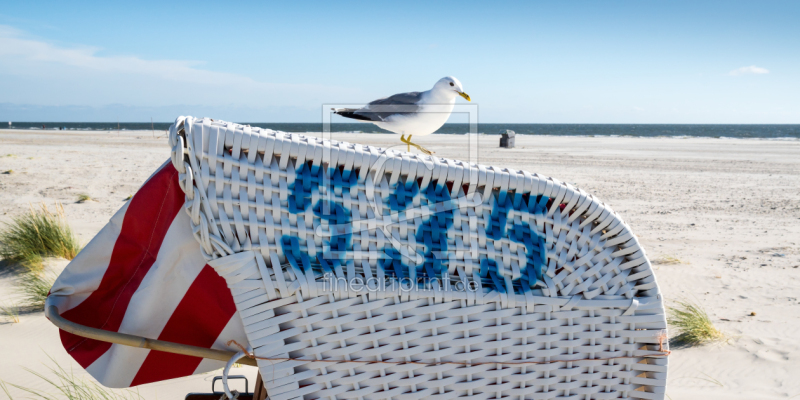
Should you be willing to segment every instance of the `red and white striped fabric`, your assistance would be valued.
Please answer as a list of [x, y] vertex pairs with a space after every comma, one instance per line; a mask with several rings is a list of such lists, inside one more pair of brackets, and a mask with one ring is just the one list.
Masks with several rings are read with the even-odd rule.
[[[193, 238], [189, 216], [183, 211], [184, 195], [178, 184], [178, 173], [168, 161], [154, 173], [126, 205], [122, 207], [59, 276], [47, 300], [47, 306], [55, 305], [63, 317], [77, 323], [101, 329], [208, 348], [236, 350], [225, 345], [228, 340], [247, 343], [242, 323], [225, 282], [203, 259], [198, 242]], [[222, 362], [135, 348], [87, 339], [60, 331], [63, 346], [72, 357], [103, 385], [116, 388], [128, 387], [210, 371], [225, 366]]]

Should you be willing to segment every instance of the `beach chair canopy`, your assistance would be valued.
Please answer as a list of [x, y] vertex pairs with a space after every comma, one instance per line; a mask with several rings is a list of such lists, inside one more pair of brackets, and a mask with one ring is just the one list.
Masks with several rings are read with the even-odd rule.
[[256, 359], [270, 399], [385, 399], [458, 398], [569, 399], [664, 398], [667, 368], [665, 307], [650, 263], [633, 232], [611, 208], [577, 187], [537, 174], [257, 128], [208, 119], [180, 117], [170, 129], [172, 163], [177, 170], [193, 232], [209, 265], [226, 281], [242, 321], [251, 353]]

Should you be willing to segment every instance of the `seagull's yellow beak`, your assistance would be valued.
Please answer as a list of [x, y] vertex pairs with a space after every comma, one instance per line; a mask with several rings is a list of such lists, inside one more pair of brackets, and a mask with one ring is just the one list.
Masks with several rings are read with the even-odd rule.
[[457, 92], [459, 95], [468, 101], [471, 101], [471, 99], [469, 95], [464, 92], [459, 92], [461, 91]]

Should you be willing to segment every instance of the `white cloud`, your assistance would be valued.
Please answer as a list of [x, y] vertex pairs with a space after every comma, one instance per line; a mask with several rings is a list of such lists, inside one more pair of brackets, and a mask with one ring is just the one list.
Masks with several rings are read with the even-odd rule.
[[145, 106], [172, 104], [239, 105], [250, 107], [297, 106], [316, 108], [323, 102], [340, 101], [342, 95], [352, 94], [354, 90], [348, 88], [307, 84], [264, 82], [239, 74], [202, 69], [203, 61], [162, 59], [150, 60], [134, 56], [103, 56], [99, 48], [87, 46], [63, 46], [33, 38], [11, 27], [0, 24], [0, 102], [23, 104], [79, 104], [96, 106], [115, 103]]
[[733, 76], [737, 76], [751, 74], [759, 75], [762, 74], [768, 74], [770, 71], [765, 68], [760, 67], [753, 65], [750, 66], [742, 67], [729, 72], [729, 75]]
[[207, 71], [195, 67], [202, 63], [195, 61], [169, 60], [146, 60], [132, 56], [115, 56], [105, 57], [96, 55], [101, 49], [95, 47], [79, 46], [69, 48], [56, 46], [45, 42], [24, 38], [20, 31], [7, 27], [0, 27], [0, 59], [22, 61], [31, 61], [41, 63], [51, 63], [76, 67], [97, 72], [108, 72], [128, 74], [148, 75], [155, 77], [180, 80], [195, 83], [241, 83], [254, 84], [253, 80], [245, 77], [227, 73]]

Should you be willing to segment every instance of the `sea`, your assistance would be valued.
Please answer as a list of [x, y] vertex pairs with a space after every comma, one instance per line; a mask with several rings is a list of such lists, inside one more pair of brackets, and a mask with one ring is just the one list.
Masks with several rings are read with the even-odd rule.
[[[498, 135], [509, 130], [521, 135], [590, 136], [666, 137], [746, 138], [773, 139], [800, 139], [800, 124], [763, 125], [757, 124], [526, 124], [504, 123], [478, 123], [477, 128], [478, 134]], [[172, 122], [141, 123], [133, 122], [118, 123], [114, 122], [13, 122], [9, 124], [0, 122], [0, 129], [60, 130], [75, 131], [81, 130], [89, 131], [157, 130], [162, 131], [168, 129]], [[322, 123], [265, 123], [251, 122], [242, 124], [257, 127], [296, 133], [311, 133], [324, 131]], [[334, 123], [330, 125], [330, 132], [351, 133], [391, 133], [371, 124], [363, 123]], [[435, 133], [441, 134], [464, 134], [470, 132], [470, 124], [446, 124]]]

